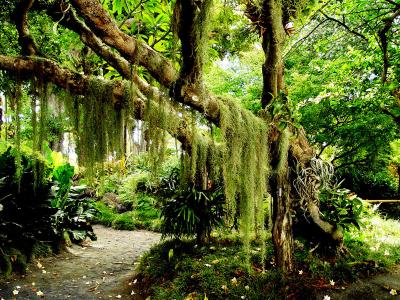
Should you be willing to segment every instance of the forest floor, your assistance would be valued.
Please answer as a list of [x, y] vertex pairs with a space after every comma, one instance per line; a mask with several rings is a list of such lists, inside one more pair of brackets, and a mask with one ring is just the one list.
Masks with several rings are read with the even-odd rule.
[[[98, 241], [88, 242], [83, 246], [73, 245], [68, 252], [34, 261], [30, 266], [25, 276], [15, 275], [7, 281], [0, 281], [0, 300], [21, 299], [39, 299], [37, 292], [43, 292], [42, 298], [54, 300], [65, 299], [81, 300], [104, 299], [141, 299], [139, 295], [132, 296], [131, 291], [136, 290], [135, 283], [131, 282], [136, 262], [143, 253], [160, 241], [160, 234], [147, 231], [122, 231], [104, 227], [100, 225], [95, 225], [94, 230], [98, 237]], [[316, 289], [310, 299], [324, 299], [325, 295], [329, 296], [331, 300], [341, 299], [345, 300], [356, 299], [370, 300], [377, 299], [400, 299], [400, 296], [394, 296], [389, 293], [392, 288], [400, 292], [400, 266], [396, 266], [390, 272], [361, 279], [345, 288]], [[13, 291], [18, 291], [17, 295], [13, 297]]]
[[398, 294], [400, 294], [400, 265], [397, 265], [388, 272], [376, 275], [366, 278], [361, 278], [344, 289], [340, 288], [334, 289], [333, 288], [325, 291], [318, 291], [316, 299], [324, 299], [325, 295], [329, 296], [331, 300], [371, 300], [400, 299], [400, 295], [395, 295], [390, 294], [390, 290], [396, 290]]
[[[73, 245], [68, 252], [34, 261], [30, 266], [25, 276], [14, 276], [7, 281], [0, 281], [0, 299], [39, 299], [37, 292], [43, 292], [43, 299], [72, 299], [80, 300], [103, 299], [130, 299], [130, 285], [135, 263], [143, 253], [159, 242], [161, 234], [147, 231], [120, 231], [98, 225], [94, 225], [94, 231], [97, 236], [97, 241], [88, 242], [83, 246]], [[13, 294], [14, 290], [19, 292], [14, 298]]]

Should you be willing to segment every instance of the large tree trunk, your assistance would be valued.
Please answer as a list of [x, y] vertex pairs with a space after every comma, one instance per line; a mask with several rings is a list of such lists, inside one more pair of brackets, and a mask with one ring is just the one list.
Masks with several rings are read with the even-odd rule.
[[[271, 165], [273, 170], [270, 180], [271, 194], [273, 198], [273, 224], [272, 233], [274, 245], [276, 263], [283, 273], [288, 273], [292, 272], [294, 268], [293, 259], [293, 240], [291, 211], [292, 201], [290, 194], [290, 187], [288, 162], [289, 144], [289, 128], [282, 132], [275, 131], [273, 135], [275, 137], [271, 144]], [[262, 67], [263, 78], [262, 108], [268, 108], [274, 98], [278, 97], [283, 89], [283, 64], [282, 51], [285, 35], [282, 17], [282, 3], [278, 0], [264, 0], [262, 15], [265, 19], [265, 25], [261, 28], [262, 38], [262, 44], [266, 60]]]
[[289, 154], [289, 130], [287, 129], [282, 133], [280, 135], [278, 141], [272, 143], [271, 147], [272, 153], [272, 164], [273, 172], [270, 179], [271, 194], [273, 198], [273, 203], [272, 222], [273, 220], [272, 234], [274, 246], [276, 265], [285, 273], [289, 273], [293, 271], [294, 267], [293, 258], [293, 242], [292, 223], [291, 210], [292, 206], [291, 191], [291, 185], [289, 179], [289, 168], [288, 164]]

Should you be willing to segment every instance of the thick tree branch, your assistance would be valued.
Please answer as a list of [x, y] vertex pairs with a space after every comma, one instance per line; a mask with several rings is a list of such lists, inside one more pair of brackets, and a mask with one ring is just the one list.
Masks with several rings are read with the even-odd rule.
[[38, 50], [33, 37], [31, 35], [29, 30], [28, 19], [28, 13], [31, 8], [33, 4], [34, 0], [21, 0], [16, 7], [14, 14], [15, 18], [16, 28], [18, 32], [19, 36], [19, 43], [22, 49], [22, 54], [29, 56], [38, 54]]
[[154, 78], [166, 87], [170, 87], [177, 78], [177, 72], [171, 63], [166, 58], [146, 44], [126, 34], [119, 29], [117, 25], [110, 16], [103, 8], [99, 0], [71, 0], [72, 4], [83, 18], [91, 30], [104, 42], [108, 45], [118, 50], [125, 59], [134, 64], [138, 64], [146, 68]]
[[343, 232], [340, 230], [335, 226], [321, 219], [320, 215], [320, 211], [318, 207], [312, 200], [313, 199], [307, 199], [307, 208], [314, 223], [324, 232], [329, 235], [336, 241], [340, 243], [344, 242], [343, 241]]
[[[84, 36], [86, 42], [99, 45], [99, 39], [106, 44], [118, 50], [124, 58], [115, 59], [114, 53], [109, 49], [103, 46], [99, 47], [90, 46], [94, 51], [108, 59], [108, 62], [124, 76], [127, 74], [127, 64], [138, 63], [147, 68], [152, 76], [165, 86], [169, 88], [174, 87], [175, 80], [178, 78], [178, 74], [170, 62], [160, 54], [144, 43], [136, 40], [136, 39], [125, 34], [119, 29], [108, 14], [103, 9], [98, 1], [94, 0], [85, 1], [79, 0], [72, 0], [73, 3], [79, 12], [85, 19], [90, 28], [85, 28], [75, 22], [75, 28], [71, 27], [71, 29]], [[189, 87], [175, 92], [174, 95], [176, 101], [189, 106], [203, 114], [208, 120], [218, 125], [220, 116], [220, 101], [211, 95], [206, 95], [200, 99], [198, 90]], [[143, 93], [155, 91], [152, 86], [143, 81], [136, 80], [139, 78], [133, 77], [134, 81], [140, 88]], [[71, 24], [65, 26], [72, 26]], [[113, 64], [110, 63], [114, 60]]]
[[[20, 80], [28, 80], [36, 78], [40, 78], [46, 82], [50, 82], [74, 94], [81, 95], [88, 95], [91, 78], [87, 76], [62, 68], [56, 63], [50, 60], [34, 57], [16, 57], [0, 55], [0, 69], [7, 71], [8, 73], [16, 76]], [[188, 127], [184, 121], [182, 121], [176, 112], [166, 110], [169, 118], [175, 118], [179, 119], [178, 125], [173, 128], [162, 128], [168, 131], [171, 135], [175, 137], [186, 147], [190, 146], [191, 138], [188, 132]], [[123, 106], [124, 96], [124, 82], [120, 80], [118, 81], [113, 81], [113, 95], [110, 100], [115, 107]], [[146, 103], [138, 97], [132, 97], [135, 119], [144, 119]], [[103, 80], [104, 84], [109, 84], [109, 81]]]

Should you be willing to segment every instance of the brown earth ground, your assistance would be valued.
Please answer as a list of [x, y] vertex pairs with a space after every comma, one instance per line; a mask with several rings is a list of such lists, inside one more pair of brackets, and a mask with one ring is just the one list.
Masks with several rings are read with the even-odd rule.
[[[155, 244], [159, 242], [161, 235], [157, 233], [145, 231], [119, 231], [98, 225], [94, 225], [94, 231], [98, 237], [97, 241], [86, 243], [84, 247], [75, 245], [66, 253], [34, 261], [30, 266], [25, 276], [15, 276], [7, 281], [0, 281], [0, 299], [19, 299], [23, 300], [38, 299], [37, 292], [41, 290], [44, 299], [58, 300], [65, 299], [83, 300], [100, 299], [131, 299], [129, 285], [136, 262], [141, 255]], [[18, 295], [13, 296], [13, 290], [18, 290]]]

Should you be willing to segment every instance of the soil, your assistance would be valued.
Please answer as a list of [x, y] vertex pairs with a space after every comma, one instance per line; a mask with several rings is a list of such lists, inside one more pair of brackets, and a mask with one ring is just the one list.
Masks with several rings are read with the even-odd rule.
[[[130, 280], [134, 271], [136, 261], [146, 251], [159, 242], [161, 235], [157, 233], [146, 231], [120, 231], [98, 225], [94, 225], [94, 231], [98, 237], [97, 241], [88, 242], [81, 246], [75, 245], [69, 248], [68, 252], [34, 261], [29, 267], [26, 276], [15, 275], [7, 281], [0, 281], [0, 298], [5, 300], [14, 299], [40, 299], [36, 292], [43, 292], [43, 299], [72, 299], [80, 300], [103, 299], [132, 299], [129, 287], [134, 284]], [[17, 295], [13, 296], [14, 289], [18, 291]]]

